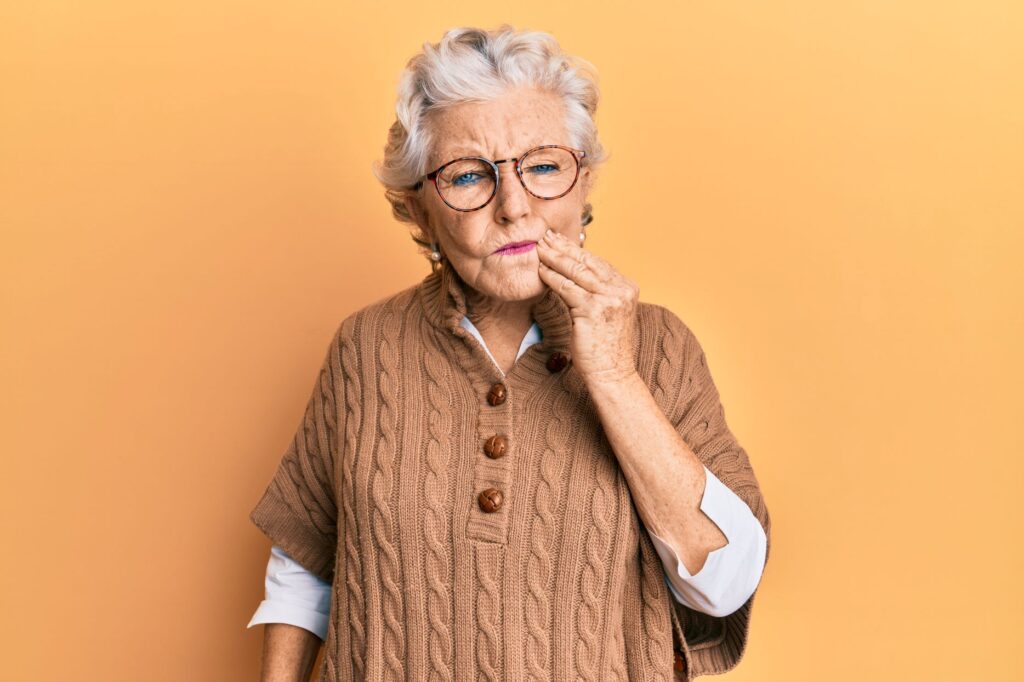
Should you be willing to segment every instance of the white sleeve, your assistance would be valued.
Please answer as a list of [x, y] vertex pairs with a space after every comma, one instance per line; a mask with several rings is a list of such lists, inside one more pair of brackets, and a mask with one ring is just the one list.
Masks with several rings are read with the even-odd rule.
[[667, 542], [648, 529], [649, 534], [665, 568], [666, 582], [675, 599], [686, 606], [713, 616], [724, 617], [738, 610], [754, 592], [760, 580], [765, 562], [767, 539], [760, 523], [746, 504], [705, 466], [706, 482], [700, 509], [726, 534], [727, 544], [709, 553], [704, 565], [692, 576], [678, 557], [678, 552]]
[[278, 546], [274, 545], [268, 562], [265, 581], [265, 598], [258, 607], [247, 627], [267, 623], [285, 623], [304, 628], [314, 633], [322, 640], [326, 640], [328, 624], [332, 586], [304, 568]]

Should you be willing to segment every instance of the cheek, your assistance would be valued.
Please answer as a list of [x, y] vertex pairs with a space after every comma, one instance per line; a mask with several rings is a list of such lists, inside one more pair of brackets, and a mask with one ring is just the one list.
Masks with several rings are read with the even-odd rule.
[[547, 214], [549, 224], [565, 229], [575, 228], [579, 226], [581, 222], [582, 212], [582, 205], [575, 194], [570, 194], [563, 199], [572, 199], [572, 201], [566, 201], [553, 208], [554, 210]]
[[469, 255], [475, 255], [479, 250], [480, 243], [484, 241], [489, 223], [486, 217], [465, 213], [452, 216], [446, 216], [439, 226], [449, 249]]

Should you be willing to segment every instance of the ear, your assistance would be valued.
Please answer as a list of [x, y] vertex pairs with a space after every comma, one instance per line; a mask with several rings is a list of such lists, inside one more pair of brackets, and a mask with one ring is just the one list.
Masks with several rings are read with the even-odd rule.
[[434, 240], [434, 236], [429, 226], [426, 212], [418, 196], [413, 194], [407, 194], [402, 198], [407, 211], [420, 229], [429, 239]]
[[582, 198], [584, 203], [587, 201], [593, 184], [593, 178], [590, 167], [584, 167], [580, 172], [580, 176], [579, 181]]

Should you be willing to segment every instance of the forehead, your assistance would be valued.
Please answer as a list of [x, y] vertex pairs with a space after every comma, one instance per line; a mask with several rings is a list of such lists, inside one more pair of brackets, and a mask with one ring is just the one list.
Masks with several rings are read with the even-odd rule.
[[434, 141], [430, 155], [430, 168], [461, 156], [482, 156], [495, 159], [517, 156], [533, 147], [544, 144], [570, 144], [567, 134], [564, 106], [559, 95], [531, 89], [519, 89], [510, 91], [494, 101], [461, 103], [432, 113], [431, 124]]

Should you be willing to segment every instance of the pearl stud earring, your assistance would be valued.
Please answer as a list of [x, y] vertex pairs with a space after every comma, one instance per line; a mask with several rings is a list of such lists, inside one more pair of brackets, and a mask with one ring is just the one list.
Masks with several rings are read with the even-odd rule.
[[432, 251], [430, 255], [430, 259], [435, 262], [439, 262], [442, 257], [440, 252], [437, 247], [436, 243], [432, 243]]

